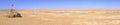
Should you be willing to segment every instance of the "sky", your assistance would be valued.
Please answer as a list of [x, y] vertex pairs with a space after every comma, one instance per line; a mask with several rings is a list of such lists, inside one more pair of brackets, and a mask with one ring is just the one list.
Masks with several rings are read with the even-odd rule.
[[117, 10], [120, 10], [120, 0], [13, 0], [15, 1], [9, 0], [0, 0], [0, 10], [4, 9], [8, 9], [12, 8], [11, 5], [13, 2], [14, 4], [13, 10], [14, 9], [15, 9], [18, 10], [16, 9], [21, 10], [90, 10], [103, 9]]

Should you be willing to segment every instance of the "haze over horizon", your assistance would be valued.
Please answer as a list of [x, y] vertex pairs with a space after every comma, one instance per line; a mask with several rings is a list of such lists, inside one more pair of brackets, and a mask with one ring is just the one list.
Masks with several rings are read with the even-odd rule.
[[[120, 0], [15, 0], [13, 1], [15, 5], [14, 9], [23, 10], [98, 10], [96, 9], [100, 10], [105, 9], [106, 11], [106, 9], [110, 10], [108, 9], [113, 10], [120, 10]], [[11, 7], [12, 0], [0, 0], [0, 10], [6, 9], [10, 9]]]

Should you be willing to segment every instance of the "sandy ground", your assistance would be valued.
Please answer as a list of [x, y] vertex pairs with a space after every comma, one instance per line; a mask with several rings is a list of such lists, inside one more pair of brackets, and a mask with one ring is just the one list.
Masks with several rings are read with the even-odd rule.
[[0, 11], [0, 25], [120, 25], [120, 10], [99, 10], [101, 11], [97, 10], [84, 10], [80, 11], [78, 10], [64, 11], [58, 11], [52, 10], [54, 11], [50, 10], [52, 11], [37, 10], [26, 10], [22, 11], [17, 11], [20, 13], [22, 13], [20, 14], [24, 17], [20, 18], [8, 18], [5, 16], [9, 13], [6, 11]]

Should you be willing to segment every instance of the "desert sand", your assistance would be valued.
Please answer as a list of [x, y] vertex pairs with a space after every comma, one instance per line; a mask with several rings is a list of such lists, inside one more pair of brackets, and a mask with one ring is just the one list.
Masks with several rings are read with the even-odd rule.
[[8, 13], [8, 11], [0, 11], [0, 25], [120, 25], [120, 10], [20, 10], [17, 12], [22, 13], [20, 14], [24, 17], [20, 18], [9, 18], [7, 17]]

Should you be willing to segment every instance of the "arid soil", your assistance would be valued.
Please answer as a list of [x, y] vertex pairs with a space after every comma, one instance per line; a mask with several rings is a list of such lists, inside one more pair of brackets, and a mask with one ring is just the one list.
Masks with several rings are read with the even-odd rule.
[[23, 17], [21, 18], [9, 18], [7, 17], [8, 13], [8, 11], [0, 11], [0, 25], [120, 25], [120, 10], [49, 10], [51, 11], [47, 10], [21, 10], [17, 12], [19, 12], [19, 14], [20, 12]]

